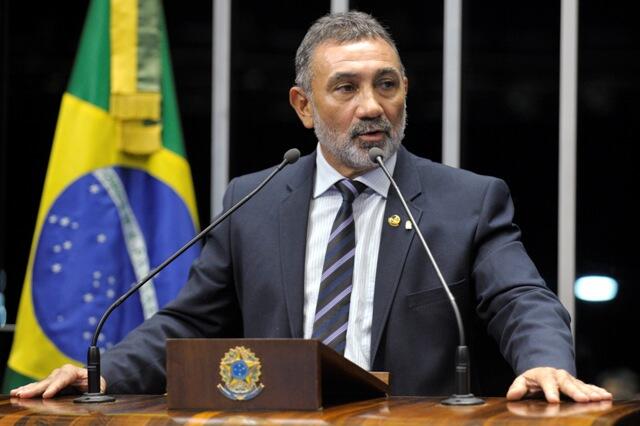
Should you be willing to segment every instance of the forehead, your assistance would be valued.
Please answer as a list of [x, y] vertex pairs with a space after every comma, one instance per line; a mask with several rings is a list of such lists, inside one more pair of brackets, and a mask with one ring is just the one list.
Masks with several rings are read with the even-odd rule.
[[395, 50], [385, 41], [381, 39], [373, 38], [371, 39], [365, 39], [344, 43], [339, 43], [335, 41], [330, 41], [319, 44], [315, 49], [312, 60], [312, 67], [314, 71], [314, 78], [328, 77], [332, 74], [339, 72], [352, 72], [356, 73], [361, 72], [374, 71], [384, 68], [395, 68], [400, 75], [401, 71], [400, 60]]

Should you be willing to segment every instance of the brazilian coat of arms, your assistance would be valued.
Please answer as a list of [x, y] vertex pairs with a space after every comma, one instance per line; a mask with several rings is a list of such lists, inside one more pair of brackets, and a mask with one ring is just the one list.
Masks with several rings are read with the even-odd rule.
[[263, 390], [264, 385], [260, 383], [261, 369], [260, 359], [249, 349], [243, 346], [236, 346], [225, 353], [220, 362], [220, 373], [221, 379], [224, 385], [221, 383], [216, 386], [222, 394], [226, 397], [233, 400], [244, 401], [255, 398]]

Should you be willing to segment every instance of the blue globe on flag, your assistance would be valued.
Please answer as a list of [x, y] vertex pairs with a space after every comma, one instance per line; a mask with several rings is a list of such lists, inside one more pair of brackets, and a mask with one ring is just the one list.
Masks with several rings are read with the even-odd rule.
[[[195, 235], [194, 222], [183, 200], [172, 188], [142, 170], [122, 167], [114, 167], [96, 170], [79, 178], [66, 188], [54, 202], [45, 219], [37, 245], [32, 274], [32, 293], [35, 315], [46, 336], [66, 355], [77, 360], [84, 360], [87, 348], [102, 315], [116, 299]], [[199, 252], [199, 246], [194, 246], [184, 253], [119, 307], [107, 320], [98, 338], [98, 346], [104, 351], [118, 342], [130, 331], [176, 296], [187, 279], [189, 267]]]

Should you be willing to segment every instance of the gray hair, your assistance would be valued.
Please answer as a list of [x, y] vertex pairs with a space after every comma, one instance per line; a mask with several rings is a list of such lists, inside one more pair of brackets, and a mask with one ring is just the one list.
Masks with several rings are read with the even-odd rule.
[[[310, 27], [297, 50], [295, 60], [295, 68], [296, 74], [295, 83], [310, 94], [312, 74], [311, 69], [311, 61], [315, 48], [320, 44], [327, 41], [333, 41], [340, 44], [370, 38], [380, 38], [389, 44], [399, 56], [395, 43], [386, 29], [371, 15], [357, 11], [345, 12], [328, 14], [320, 18]], [[401, 73], [404, 75], [404, 67], [400, 59]]]

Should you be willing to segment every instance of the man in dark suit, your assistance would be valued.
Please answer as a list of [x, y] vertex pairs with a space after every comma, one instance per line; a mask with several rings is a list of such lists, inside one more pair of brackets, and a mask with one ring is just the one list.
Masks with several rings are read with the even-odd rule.
[[[558, 402], [560, 391], [577, 401], [598, 401], [612, 398], [608, 391], [575, 379], [574, 354], [568, 314], [539, 275], [520, 242], [520, 230], [512, 223], [513, 207], [507, 186], [501, 180], [447, 167], [413, 155], [400, 146], [404, 135], [407, 80], [396, 47], [387, 32], [368, 14], [353, 12], [324, 16], [311, 27], [296, 54], [296, 86], [290, 90], [290, 102], [305, 127], [314, 129], [319, 141], [318, 149], [281, 172], [268, 186], [209, 235], [200, 258], [195, 262], [188, 282], [178, 297], [103, 356], [103, 384], [110, 393], [161, 393], [165, 391], [165, 339], [171, 337], [247, 337], [318, 338], [364, 368], [391, 372], [393, 395], [443, 395], [453, 391], [452, 361], [458, 338], [451, 307], [437, 277], [385, 176], [367, 158], [370, 147], [380, 147], [460, 307], [468, 327], [473, 329], [471, 344], [489, 334], [517, 376], [506, 395], [511, 400], [542, 391], [549, 402]], [[67, 385], [85, 386], [86, 370], [66, 365], [44, 380], [12, 391], [12, 395], [50, 397]], [[232, 180], [224, 199], [227, 208], [251, 191], [270, 171], [264, 171]], [[476, 372], [484, 368], [476, 362]], [[479, 322], [485, 331], [477, 332]]]

